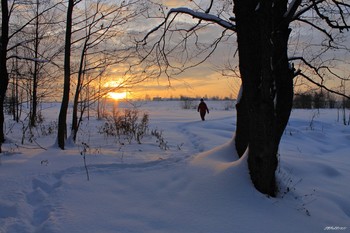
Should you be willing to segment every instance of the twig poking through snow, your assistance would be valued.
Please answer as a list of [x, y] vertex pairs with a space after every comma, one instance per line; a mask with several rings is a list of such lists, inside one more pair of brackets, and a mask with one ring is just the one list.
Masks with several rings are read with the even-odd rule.
[[89, 181], [90, 180], [89, 175], [88, 166], [87, 168], [86, 159], [86, 154], [87, 150], [89, 147], [90, 146], [86, 143], [82, 142], [83, 148], [83, 149], [80, 153], [83, 157], [84, 165], [86, 172], [87, 177], [87, 181]]

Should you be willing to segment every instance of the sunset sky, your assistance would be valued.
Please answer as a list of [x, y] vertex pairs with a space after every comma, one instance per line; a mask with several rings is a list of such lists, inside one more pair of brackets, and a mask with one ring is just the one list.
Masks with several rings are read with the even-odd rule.
[[[167, 98], [177, 98], [181, 96], [194, 97], [206, 97], [210, 98], [213, 97], [226, 98], [224, 97], [236, 98], [240, 87], [240, 80], [237, 78], [225, 77], [216, 71], [208, 67], [200, 67], [202, 66], [189, 71], [180, 76], [169, 79], [166, 77], [161, 77], [157, 79], [149, 79], [129, 88], [121, 89], [121, 93], [127, 92], [127, 98], [141, 99], [158, 97]], [[125, 96], [122, 94], [113, 94], [121, 97]]]
[[204, 96], [212, 97], [216, 96], [221, 98], [230, 97], [236, 98], [240, 84], [240, 80], [236, 78], [224, 77], [219, 73], [209, 67], [201, 66], [189, 71], [178, 77], [168, 80], [167, 76], [156, 79], [147, 80], [132, 88], [131, 95], [135, 98], [144, 98], [146, 95], [150, 97], [161, 97], [166, 98], [183, 96], [194, 97], [206, 97]]
[[[146, 95], [150, 97], [161, 97], [166, 98], [183, 96], [196, 97], [213, 97], [213, 96], [222, 98], [227, 97], [236, 98], [240, 87], [240, 79], [236, 77], [235, 78], [223, 76], [220, 71], [226, 63], [228, 63], [234, 55], [236, 51], [236, 37], [232, 37], [225, 41], [221, 42], [208, 61], [196, 67], [190, 69], [179, 75], [172, 76], [170, 80], [164, 75], [157, 79], [150, 79], [132, 88], [130, 95], [135, 98], [144, 98]], [[200, 42], [206, 43], [207, 42], [215, 39], [219, 35], [221, 35], [222, 28], [215, 25], [199, 32]], [[183, 6], [195, 9], [197, 7], [193, 1], [183, 0], [165, 0], [161, 2], [170, 8], [183, 7]], [[184, 15], [177, 18], [180, 23], [191, 25], [191, 27], [197, 23], [197, 19], [192, 22], [191, 23], [192, 17]], [[156, 27], [158, 23], [150, 21], [144, 31], [142, 37], [149, 31]], [[188, 43], [190, 48], [187, 50], [191, 52], [193, 44]], [[237, 60], [232, 66], [238, 66]]]
[[[240, 79], [237, 77], [231, 77], [223, 76], [219, 70], [228, 64], [238, 72], [237, 49], [236, 40], [235, 36], [231, 36], [221, 43], [208, 61], [194, 68], [187, 70], [180, 75], [173, 76], [170, 80], [164, 75], [156, 79], [149, 79], [126, 90], [128, 98], [142, 98], [149, 97], [176, 98], [181, 96], [198, 97], [229, 97], [236, 98], [240, 87]], [[349, 50], [345, 50], [332, 53], [323, 54], [319, 46], [323, 41], [323, 37], [314, 29], [305, 27], [298, 23], [291, 25], [293, 31], [291, 35], [289, 50], [290, 56], [302, 56], [312, 60], [319, 60], [320, 63], [327, 62], [333, 66], [333, 60], [340, 64], [340, 69], [334, 70], [339, 76], [347, 78], [349, 75]], [[221, 33], [221, 26], [210, 26], [209, 28], [202, 31], [198, 34], [198, 38], [204, 43], [211, 40]], [[198, 8], [196, 1], [182, 0], [164, 0], [159, 1], [171, 8], [181, 7], [185, 6], [194, 9]], [[143, 37], [160, 23], [152, 20], [142, 26], [144, 31], [139, 35]], [[306, 83], [306, 85], [295, 85], [295, 92], [301, 92], [310, 88], [310, 84], [301, 78], [295, 78], [300, 83]], [[194, 25], [191, 17], [187, 16], [180, 16], [177, 22], [183, 25]], [[328, 85], [332, 88], [338, 88], [340, 85], [331, 80], [322, 80], [323, 84]], [[234, 14], [229, 13], [221, 17], [228, 18]], [[350, 48], [350, 37], [349, 33], [345, 33], [349, 40], [348, 44]], [[203, 1], [198, 3], [201, 4], [206, 4], [209, 2]], [[305, 68], [296, 65], [295, 69]], [[227, 6], [231, 11], [233, 6]], [[323, 57], [317, 57], [321, 53]], [[188, 46], [190, 52], [192, 47]], [[207, 5], [201, 7], [205, 9]]]

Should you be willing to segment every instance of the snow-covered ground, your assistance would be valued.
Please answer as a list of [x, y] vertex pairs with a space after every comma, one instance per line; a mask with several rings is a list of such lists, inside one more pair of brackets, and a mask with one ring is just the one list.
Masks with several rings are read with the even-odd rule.
[[[142, 143], [118, 143], [116, 139], [97, 133], [105, 121], [92, 118], [83, 122], [76, 145], [68, 144], [66, 150], [59, 150], [55, 145], [56, 132], [49, 134], [57, 117], [58, 105], [46, 105], [43, 114], [45, 121], [33, 133], [33, 137], [26, 136], [25, 144], [21, 144], [23, 124], [13, 124], [9, 118], [6, 122], [7, 143], [3, 145], [4, 153], [0, 155], [0, 233], [116, 233], [280, 233], [309, 233], [329, 231], [350, 232], [350, 126], [345, 126], [338, 119], [338, 110], [293, 110], [291, 118], [282, 140], [279, 155], [278, 181], [281, 190], [278, 198], [269, 198], [256, 191], [251, 184], [245, 156], [238, 161], [232, 140], [235, 129], [235, 110], [223, 110], [228, 105], [227, 101], [207, 101], [211, 113], [203, 123], [195, 109], [183, 110], [178, 101], [137, 102], [138, 111], [148, 112], [150, 119], [149, 129], [162, 133], [163, 147], [155, 136], [148, 135], [142, 139]], [[84, 164], [84, 153], [89, 174], [89, 182]], [[27, 142], [30, 137], [33, 143]]]

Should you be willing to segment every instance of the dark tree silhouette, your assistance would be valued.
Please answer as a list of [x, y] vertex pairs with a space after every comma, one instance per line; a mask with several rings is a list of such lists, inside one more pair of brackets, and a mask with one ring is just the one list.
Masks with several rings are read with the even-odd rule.
[[7, 69], [7, 53], [9, 38], [9, 17], [8, 1], [6, 0], [1, 0], [1, 9], [2, 13], [1, 24], [0, 50], [0, 154], [1, 152], [1, 144], [5, 141], [4, 130], [4, 103], [7, 89], [9, 81], [9, 77]]
[[[161, 24], [148, 32], [140, 44], [145, 49], [142, 54], [142, 61], [149, 69], [152, 59], [159, 66], [158, 75], [163, 72], [170, 76], [202, 63], [210, 57], [220, 41], [227, 40], [230, 33], [236, 34], [238, 50], [239, 71], [242, 84], [240, 97], [237, 104], [237, 126], [235, 140], [237, 153], [241, 158], [248, 148], [248, 165], [252, 181], [257, 190], [270, 196], [275, 196], [278, 189], [275, 178], [275, 172], [278, 165], [277, 154], [281, 137], [289, 119], [293, 101], [293, 79], [298, 76], [326, 90], [350, 98], [347, 94], [326, 86], [324, 80], [330, 78], [349, 80], [332, 70], [334, 63], [330, 60], [322, 60], [322, 55], [331, 50], [346, 49], [339, 36], [344, 31], [350, 29], [350, 5], [344, 0], [296, 0], [292, 1], [284, 0], [234, 0], [225, 7], [217, 7], [222, 1], [210, 0], [207, 8], [195, 3], [196, 9], [183, 8], [174, 8], [167, 11], [166, 8], [159, 8], [164, 18]], [[295, 26], [312, 28], [323, 39], [318, 42], [321, 49], [310, 56], [289, 56], [288, 51], [292, 30]], [[214, 42], [206, 46], [199, 46], [200, 30], [213, 23], [224, 28], [219, 36], [213, 34]], [[171, 59], [175, 52], [180, 53], [186, 58], [180, 67]], [[181, 15], [192, 17], [192, 26], [175, 20]], [[196, 56], [189, 57], [189, 45], [192, 42], [197, 50]], [[207, 52], [199, 62], [188, 62], [193, 58], [203, 55], [203, 51]], [[233, 8], [234, 16], [230, 16], [230, 12], [224, 10]], [[175, 35], [180, 36], [181, 41], [175, 39]], [[156, 33], [162, 30], [160, 34]]]
[[70, 65], [71, 57], [71, 48], [72, 26], [72, 19], [74, 6], [81, 0], [69, 0], [68, 3], [66, 22], [65, 44], [64, 61], [64, 75], [63, 94], [62, 99], [61, 106], [58, 119], [58, 133], [57, 138], [58, 146], [63, 150], [65, 147], [65, 141], [67, 137], [67, 114], [69, 101], [70, 87], [70, 77], [71, 73], [70, 69], [71, 63]]

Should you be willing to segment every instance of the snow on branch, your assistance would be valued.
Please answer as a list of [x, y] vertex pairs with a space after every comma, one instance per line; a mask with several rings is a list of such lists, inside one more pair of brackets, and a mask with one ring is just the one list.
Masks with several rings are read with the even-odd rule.
[[235, 25], [230, 22], [227, 21], [220, 18], [220, 17], [210, 14], [201, 12], [197, 12], [192, 10], [188, 8], [181, 7], [179, 8], [174, 8], [169, 11], [168, 14], [169, 15], [173, 13], [181, 13], [185, 14], [190, 15], [194, 18], [200, 19], [206, 21], [213, 22], [225, 28], [230, 30], [235, 31], [236, 29]]
[[36, 58], [32, 58], [24, 57], [16, 55], [11, 55], [13, 56], [10, 56], [6, 59], [11, 59], [13, 58], [21, 60], [25, 60], [30, 61], [41, 63], [48, 63], [49, 61], [50, 60]]
[[289, 5], [289, 6], [285, 14], [284, 13], [284, 18], [287, 19], [288, 23], [294, 16], [296, 11], [301, 3], [301, 0], [293, 0]]
[[174, 8], [170, 9], [164, 21], [156, 27], [149, 31], [142, 41], [146, 43], [147, 38], [154, 32], [156, 31], [164, 25], [169, 18], [171, 14], [184, 14], [192, 16], [194, 18], [209, 22], [212, 22], [217, 24], [229, 30], [236, 31], [236, 26], [230, 22], [220, 18], [220, 17], [204, 12], [198, 12], [184, 7], [180, 7], [178, 8]]

